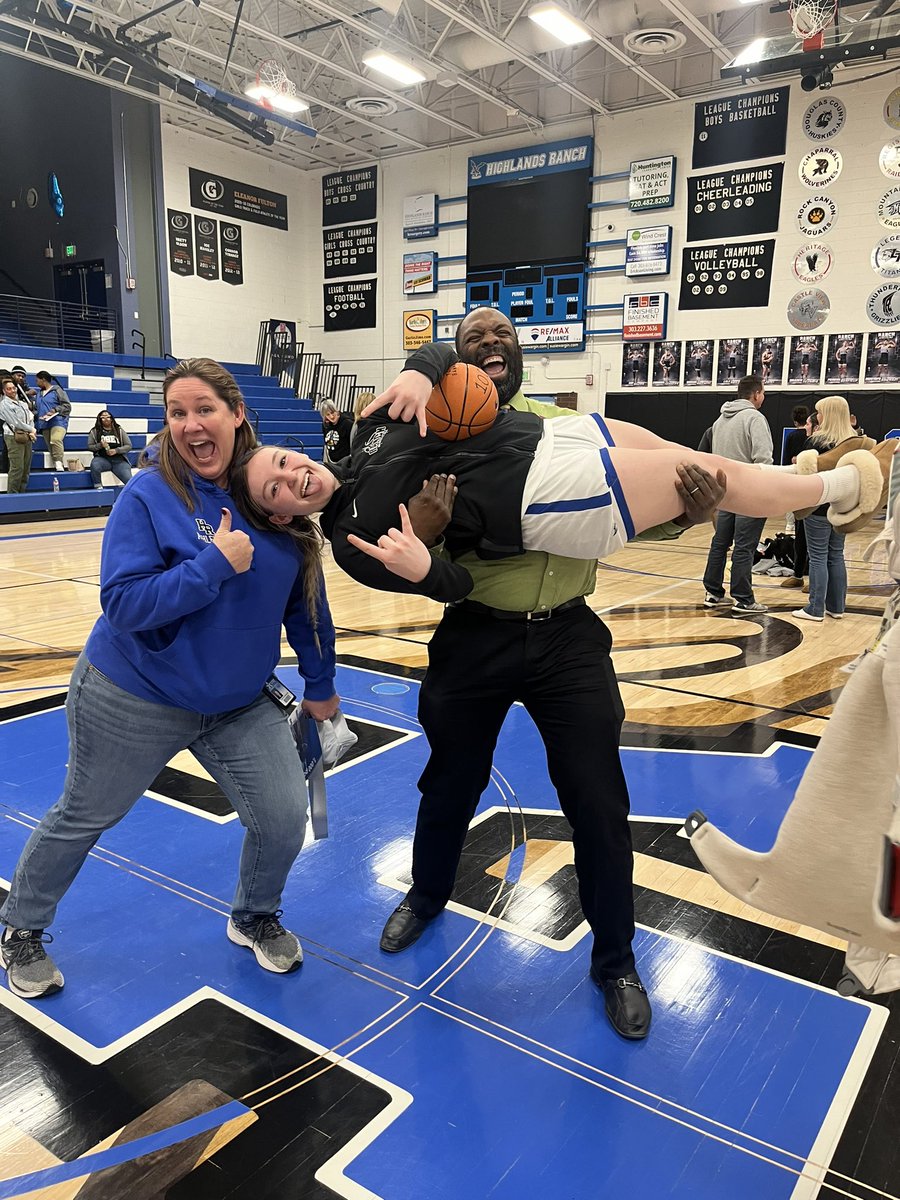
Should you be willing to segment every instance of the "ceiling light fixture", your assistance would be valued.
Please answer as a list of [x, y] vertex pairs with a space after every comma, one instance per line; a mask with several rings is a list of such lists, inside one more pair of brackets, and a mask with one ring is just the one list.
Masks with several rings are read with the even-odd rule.
[[575, 45], [592, 40], [592, 34], [563, 9], [554, 3], [542, 3], [528, 11], [528, 17], [556, 39], [566, 45]]
[[364, 64], [372, 70], [376, 71], [406, 86], [424, 82], [426, 77], [420, 70], [384, 51], [374, 51], [362, 57]]

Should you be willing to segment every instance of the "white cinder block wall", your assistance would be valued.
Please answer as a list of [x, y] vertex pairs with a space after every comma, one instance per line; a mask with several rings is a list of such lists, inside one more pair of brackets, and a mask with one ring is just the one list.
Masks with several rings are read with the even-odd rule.
[[[402, 255], [413, 250], [435, 250], [440, 257], [465, 254], [465, 229], [442, 230], [435, 239], [406, 243], [401, 239], [403, 197], [432, 190], [443, 198], [466, 194], [467, 157], [476, 153], [524, 147], [594, 132], [596, 175], [626, 170], [633, 159], [672, 153], [678, 158], [675, 207], [654, 213], [630, 214], [626, 207], [593, 210], [591, 239], [624, 238], [627, 228], [671, 223], [674, 237], [671, 275], [633, 283], [617, 272], [589, 277], [588, 303], [620, 303], [625, 291], [666, 290], [669, 294], [669, 337], [675, 339], [792, 335], [785, 309], [791, 296], [803, 287], [791, 273], [792, 258], [806, 239], [796, 228], [796, 210], [813, 192], [800, 183], [796, 167], [813, 144], [802, 134], [802, 114], [820, 92], [803, 93], [798, 77], [792, 80], [782, 200], [769, 307], [678, 313], [681, 251], [685, 240], [687, 177], [691, 172], [694, 101], [684, 101], [619, 116], [555, 126], [533, 139], [521, 134], [385, 160], [378, 169], [378, 322], [375, 329], [326, 334], [323, 330], [321, 203], [321, 172], [300, 172], [169, 126], [163, 127], [167, 207], [189, 208], [188, 165], [214, 170], [288, 194], [290, 230], [287, 234], [243, 221], [246, 284], [240, 288], [170, 275], [174, 353], [205, 351], [231, 359], [253, 357], [259, 320], [270, 316], [299, 317], [299, 335], [306, 345], [378, 389], [392, 379], [402, 365], [402, 311], [409, 308], [434, 307], [442, 334], [453, 329], [439, 318], [463, 311], [463, 286], [440, 287], [435, 297], [402, 297]], [[888, 232], [877, 223], [875, 203], [894, 182], [883, 176], [878, 165], [879, 149], [897, 133], [882, 121], [882, 103], [893, 85], [890, 77], [834, 88], [847, 107], [847, 122], [832, 144], [843, 153], [843, 175], [825, 190], [839, 204], [839, 217], [834, 229], [820, 238], [834, 250], [835, 264], [820, 286], [831, 298], [832, 315], [817, 333], [871, 331], [865, 312], [865, 299], [881, 281], [869, 264], [872, 247]], [[582, 411], [602, 410], [605, 392], [620, 387], [622, 350], [618, 337], [590, 338], [584, 353], [525, 356], [532, 373], [528, 392], [577, 391]], [[594, 200], [624, 197], [628, 185], [622, 180], [594, 187]], [[594, 266], [624, 261], [623, 248], [594, 251]], [[619, 324], [617, 312], [590, 314], [589, 328]], [[464, 262], [439, 268], [438, 280], [463, 276]], [[442, 209], [441, 220], [464, 219], [465, 204]]]

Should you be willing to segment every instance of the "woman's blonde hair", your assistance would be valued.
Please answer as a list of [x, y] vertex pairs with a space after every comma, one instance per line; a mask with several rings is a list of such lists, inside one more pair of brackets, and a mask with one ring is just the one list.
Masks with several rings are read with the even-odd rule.
[[357, 396], [354, 402], [353, 416], [355, 421], [359, 420], [363, 409], [376, 398], [375, 392], [360, 392]]
[[[247, 479], [247, 468], [251, 459], [262, 450], [270, 447], [256, 446], [242, 455], [235, 454], [229, 476], [229, 490], [238, 509], [251, 526], [266, 533], [280, 532], [290, 534], [302, 554], [302, 574], [304, 598], [311, 624], [315, 630], [317, 625], [320, 600], [324, 595], [324, 580], [322, 564], [322, 554], [324, 538], [318, 523], [308, 517], [294, 516], [289, 524], [275, 525], [269, 519], [271, 514], [254, 500], [249, 490]], [[318, 647], [318, 636], [316, 632], [316, 643]]]
[[818, 426], [810, 439], [817, 445], [832, 447], [850, 438], [858, 436], [850, 423], [850, 412], [848, 403], [843, 397], [835, 395], [820, 399], [814, 407], [818, 416]]
[[[165, 482], [182, 500], [190, 513], [194, 511], [196, 496], [191, 469], [174, 446], [168, 424], [162, 428], [140, 455], [138, 466], [158, 469]], [[232, 375], [218, 363], [208, 358], [194, 358], [180, 361], [166, 373], [163, 385], [163, 399], [166, 404], [169, 388], [181, 379], [196, 378], [207, 384], [234, 414], [243, 403], [243, 397]], [[244, 421], [236, 428], [232, 463], [257, 445], [256, 436], [244, 412]]]

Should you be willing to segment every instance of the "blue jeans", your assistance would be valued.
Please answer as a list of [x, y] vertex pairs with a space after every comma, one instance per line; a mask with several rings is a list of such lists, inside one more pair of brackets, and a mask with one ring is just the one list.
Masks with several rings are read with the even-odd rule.
[[741, 516], [721, 510], [718, 514], [715, 531], [710, 547], [703, 582], [706, 592], [718, 598], [724, 597], [724, 574], [728, 550], [733, 542], [730, 588], [732, 596], [736, 602], [753, 603], [752, 570], [754, 555], [765, 525], [765, 519]]
[[[125, 816], [171, 758], [188, 747], [224, 791], [246, 829], [232, 911], [235, 920], [278, 910], [284, 884], [303, 842], [306, 818], [306, 789], [302, 768], [284, 713], [263, 694], [246, 707], [211, 716], [145, 701], [119, 688], [93, 668], [82, 653], [73, 672], [66, 704], [69, 739], [69, 764], [63, 793], [28, 839], [15, 870], [8, 899], [0, 911], [0, 921], [14, 928], [43, 929], [52, 924], [57, 906], [100, 836]], [[117, 764], [114, 771], [108, 770], [111, 754]]]
[[95, 455], [90, 466], [90, 470], [93, 486], [98, 487], [102, 485], [102, 473], [108, 470], [119, 480], [124, 484], [128, 482], [132, 475], [132, 469], [126, 458], [110, 458], [103, 455]]
[[824, 515], [811, 515], [804, 520], [809, 558], [809, 598], [806, 611], [821, 618], [826, 612], [840, 614], [845, 610], [847, 587], [847, 574], [844, 552], [845, 536], [835, 530]]

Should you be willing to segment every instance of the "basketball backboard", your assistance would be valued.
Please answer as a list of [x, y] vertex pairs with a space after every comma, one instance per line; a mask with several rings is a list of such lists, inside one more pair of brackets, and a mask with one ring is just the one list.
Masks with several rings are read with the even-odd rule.
[[852, 22], [845, 16], [841, 17], [840, 26], [832, 25], [824, 31], [821, 49], [805, 51], [801, 40], [788, 30], [786, 34], [755, 39], [737, 56], [720, 68], [722, 78], [758, 78], [798, 71], [805, 72], [863, 59], [886, 57], [889, 51], [900, 46], [900, 10], [875, 19], [864, 19]]

